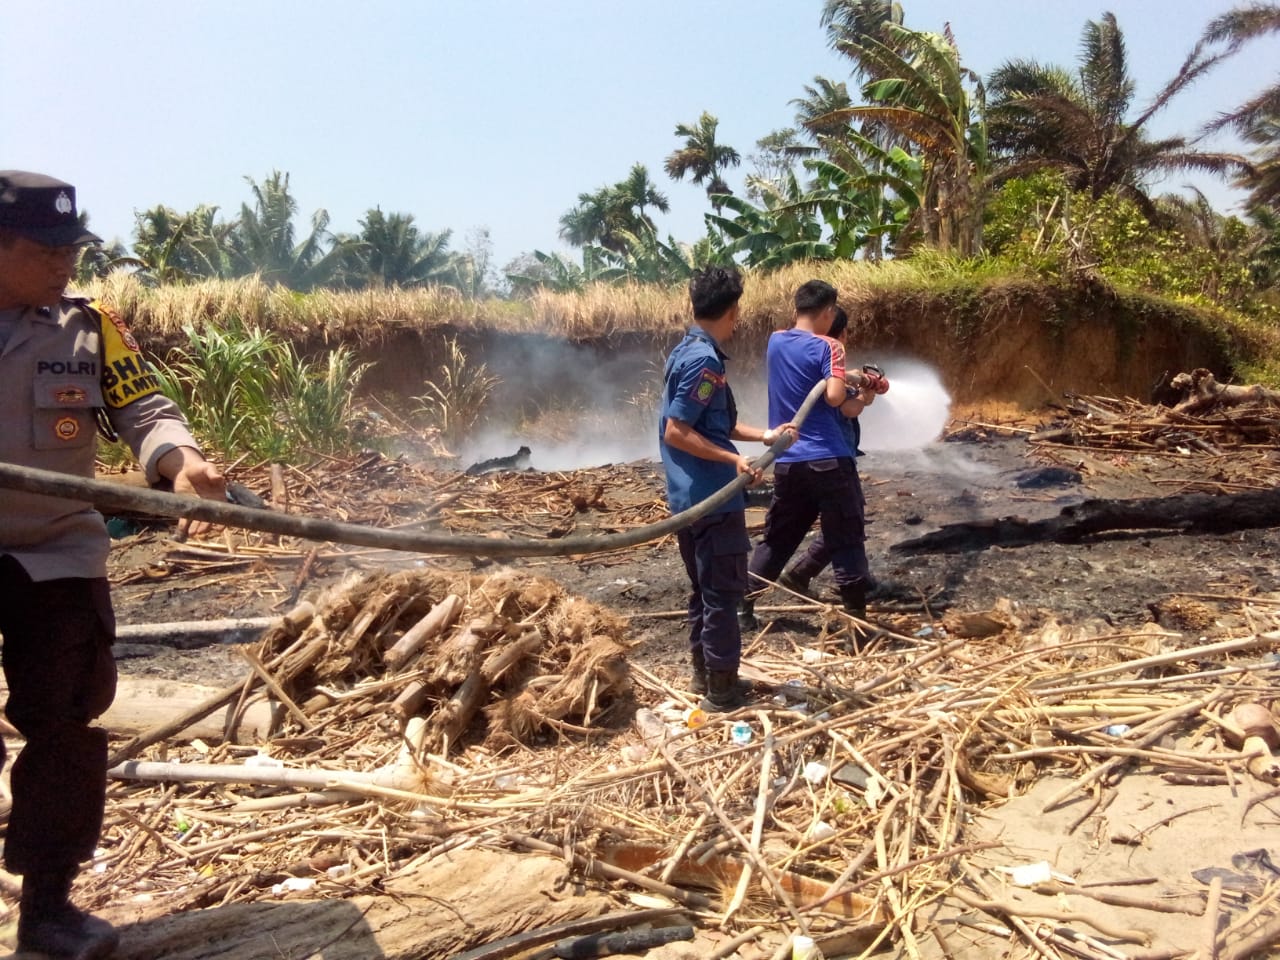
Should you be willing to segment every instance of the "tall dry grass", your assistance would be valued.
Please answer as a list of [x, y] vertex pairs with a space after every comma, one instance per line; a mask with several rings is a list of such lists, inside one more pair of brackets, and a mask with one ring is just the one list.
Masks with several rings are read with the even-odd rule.
[[[667, 286], [647, 284], [594, 285], [579, 293], [540, 291], [527, 301], [471, 300], [449, 290], [396, 288], [348, 292], [324, 290], [303, 294], [262, 282], [258, 277], [155, 287], [145, 286], [128, 273], [120, 272], [91, 283], [80, 292], [112, 304], [140, 333], [165, 342], [181, 334], [184, 327], [225, 326], [233, 320], [292, 338], [358, 343], [379, 339], [392, 329], [428, 330], [439, 327], [518, 333], [539, 333], [575, 341], [606, 340], [615, 334], [640, 333], [661, 337], [681, 331], [691, 322], [687, 294], [683, 285]], [[745, 280], [743, 328], [767, 330], [787, 325], [792, 315], [792, 296], [797, 285], [815, 277], [829, 281], [855, 300], [882, 288], [929, 282], [906, 263], [871, 264], [848, 262], [792, 266], [769, 274], [748, 274]]]

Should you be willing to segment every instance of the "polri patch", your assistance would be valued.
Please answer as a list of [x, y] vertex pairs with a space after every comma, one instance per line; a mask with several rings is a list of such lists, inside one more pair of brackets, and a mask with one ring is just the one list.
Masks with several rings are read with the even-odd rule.
[[58, 419], [54, 425], [54, 432], [59, 439], [65, 442], [73, 440], [80, 434], [80, 426], [79, 422], [76, 418], [69, 416], [65, 416]]
[[717, 374], [709, 368], [704, 368], [693, 390], [692, 395], [695, 400], [701, 404], [706, 405], [713, 397], [716, 391], [725, 385], [725, 377]]

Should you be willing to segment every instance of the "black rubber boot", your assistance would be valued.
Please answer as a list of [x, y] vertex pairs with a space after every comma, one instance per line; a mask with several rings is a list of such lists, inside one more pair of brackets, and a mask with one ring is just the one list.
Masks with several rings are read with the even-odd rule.
[[811, 579], [797, 572], [794, 567], [783, 572], [777, 581], [779, 585], [793, 592], [812, 599], [815, 597], [811, 587]]
[[708, 693], [700, 703], [700, 708], [709, 713], [720, 712], [730, 712], [746, 705], [749, 699], [747, 693], [751, 687], [749, 683], [744, 687], [738, 677], [738, 670], [707, 670]]
[[739, 605], [737, 614], [740, 630], [745, 631], [753, 631], [757, 629], [759, 625], [754, 613], [754, 606], [755, 602], [754, 597], [747, 597], [742, 600]]
[[700, 647], [691, 648], [691, 676], [689, 686], [691, 692], [700, 696], [708, 693], [705, 657], [704, 650]]
[[868, 621], [866, 601], [867, 590], [864, 585], [840, 586], [840, 595], [844, 612], [864, 622], [851, 627], [848, 651], [856, 654], [875, 640], [885, 635], [885, 631]]
[[844, 612], [865, 621], [867, 617], [867, 608], [866, 601], [867, 591], [864, 585], [859, 584], [855, 585], [843, 585], [838, 588]]
[[70, 888], [76, 869], [72, 868], [43, 870], [24, 875], [17, 934], [18, 953], [30, 952], [68, 960], [105, 960], [114, 952], [119, 942], [118, 932], [106, 921], [76, 909], [69, 901]]

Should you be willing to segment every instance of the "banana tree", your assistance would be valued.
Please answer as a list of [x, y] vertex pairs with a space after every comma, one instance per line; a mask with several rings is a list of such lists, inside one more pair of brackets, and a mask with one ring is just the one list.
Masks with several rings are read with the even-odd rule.
[[867, 104], [836, 110], [821, 119], [824, 125], [838, 120], [868, 122], [885, 128], [919, 153], [922, 164], [920, 219], [925, 237], [938, 248], [968, 256], [980, 251], [983, 202], [990, 168], [985, 117], [985, 93], [979, 77], [962, 65], [953, 36], [912, 31], [888, 21], [881, 28], [887, 43], [868, 35], [838, 40], [836, 47], [856, 61], [864, 75], [872, 77], [861, 89]]

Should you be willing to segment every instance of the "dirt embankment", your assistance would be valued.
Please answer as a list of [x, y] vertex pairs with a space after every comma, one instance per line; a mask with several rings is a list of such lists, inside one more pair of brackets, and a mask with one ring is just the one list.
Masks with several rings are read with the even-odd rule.
[[[842, 296], [854, 324], [852, 356], [910, 357], [934, 366], [954, 401], [966, 405], [994, 401], [1036, 408], [1061, 391], [1152, 399], [1171, 374], [1197, 367], [1211, 368], [1222, 381], [1231, 378], [1236, 357], [1248, 355], [1249, 346], [1233, 341], [1207, 314], [1153, 298], [1110, 291], [1052, 287], [1028, 281], [1003, 281], [980, 287], [958, 287], [953, 290], [854, 290]], [[539, 333], [439, 327], [422, 330], [394, 328], [356, 347], [362, 358], [376, 364], [365, 385], [378, 393], [409, 397], [423, 393], [423, 381], [438, 379], [448, 351], [447, 341], [455, 337], [471, 364], [482, 364], [503, 382], [502, 395], [533, 408], [618, 402], [646, 394], [659, 379], [661, 361], [678, 335], [668, 328], [651, 334], [608, 330], [599, 337], [572, 341]], [[766, 337], [785, 316], [747, 311], [730, 350], [734, 377], [751, 376], [762, 367]]]

